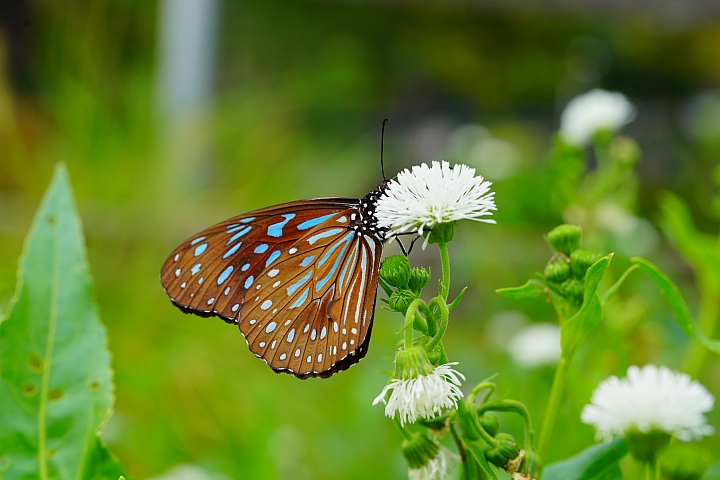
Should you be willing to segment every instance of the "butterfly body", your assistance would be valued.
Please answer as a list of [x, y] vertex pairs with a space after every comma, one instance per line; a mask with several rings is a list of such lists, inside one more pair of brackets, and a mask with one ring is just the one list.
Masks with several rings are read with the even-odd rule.
[[322, 198], [292, 202], [254, 211], [222, 222], [188, 239], [169, 256], [161, 270], [161, 282], [172, 302], [185, 312], [205, 316], [218, 316], [227, 322], [238, 325], [253, 353], [264, 360], [277, 372], [290, 373], [300, 378], [327, 377], [356, 363], [366, 354], [371, 332], [380, 261], [387, 231], [378, 227], [374, 213], [377, 200], [387, 186], [385, 182], [362, 199], [342, 198]]

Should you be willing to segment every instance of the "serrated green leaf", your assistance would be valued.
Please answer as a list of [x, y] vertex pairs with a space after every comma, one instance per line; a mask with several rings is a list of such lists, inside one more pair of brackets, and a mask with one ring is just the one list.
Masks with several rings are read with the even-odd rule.
[[600, 259], [588, 268], [585, 279], [583, 303], [577, 313], [567, 320], [561, 326], [561, 343], [563, 356], [570, 358], [578, 347], [590, 332], [600, 321], [602, 317], [602, 308], [597, 289], [611, 261], [613, 253]]
[[2, 480], [37, 478], [42, 479], [74, 479], [97, 478], [90, 471], [103, 472], [105, 477], [117, 478], [124, 473], [101, 444], [97, 433], [110, 415], [113, 401], [112, 373], [106, 335], [95, 305], [80, 222], [75, 207], [66, 170], [59, 164], [30, 230], [19, 265], [17, 289], [6, 316], [0, 324], [0, 448], [4, 468], [0, 472]]
[[716, 353], [720, 354], [720, 340], [716, 340], [708, 339], [698, 327], [689, 311], [687, 306], [678, 288], [673, 281], [652, 263], [640, 257], [631, 258], [631, 262], [635, 264], [655, 282], [669, 306], [677, 323], [684, 332], [690, 337], [699, 341], [710, 350]]
[[618, 463], [629, 451], [628, 445], [625, 439], [616, 439], [609, 442], [591, 446], [569, 459], [549, 465], [545, 468], [542, 478], [546, 480], [618, 480], [623, 478]]
[[535, 279], [531, 279], [523, 285], [518, 287], [501, 288], [496, 290], [496, 292], [507, 298], [516, 299], [535, 298], [546, 295], [546, 286], [539, 280]]

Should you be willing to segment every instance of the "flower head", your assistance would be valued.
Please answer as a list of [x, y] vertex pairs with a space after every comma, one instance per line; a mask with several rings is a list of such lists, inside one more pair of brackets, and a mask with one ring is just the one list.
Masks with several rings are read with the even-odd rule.
[[391, 381], [373, 401], [373, 406], [382, 401], [385, 405], [385, 415], [393, 419], [398, 413], [401, 425], [408, 423], [413, 423], [419, 418], [431, 419], [436, 417], [446, 408], [457, 408], [458, 399], [462, 398], [463, 394], [459, 387], [465, 378], [462, 374], [452, 368], [457, 362], [433, 367], [422, 347], [411, 347], [410, 349], [400, 351], [396, 358], [396, 373]]
[[510, 341], [507, 348], [510, 355], [515, 362], [519, 365], [530, 368], [546, 365], [553, 365], [557, 363], [561, 354], [560, 329], [557, 325], [548, 323], [539, 323], [527, 326], [517, 333]]
[[570, 101], [561, 115], [560, 128], [561, 135], [566, 142], [579, 147], [587, 145], [594, 135], [603, 129], [615, 132], [635, 118], [636, 110], [632, 103], [621, 93], [596, 89], [578, 96]]
[[444, 446], [440, 446], [436, 456], [421, 467], [415, 468], [409, 468], [408, 473], [409, 480], [442, 480], [450, 476], [454, 465], [460, 462], [460, 457]]
[[585, 406], [581, 415], [582, 421], [595, 426], [599, 438], [608, 439], [614, 436], [625, 436], [629, 433], [638, 432], [645, 434], [653, 432], [664, 432], [683, 441], [690, 441], [714, 433], [713, 428], [707, 424], [703, 414], [713, 408], [714, 398], [705, 387], [685, 374], [673, 371], [665, 367], [647, 365], [641, 368], [634, 366], [628, 367], [627, 378], [621, 379], [614, 376], [602, 382], [594, 392], [590, 404]]
[[451, 167], [447, 161], [439, 162], [434, 161], [431, 166], [424, 164], [400, 172], [395, 180], [390, 181], [387, 189], [377, 202], [376, 213], [379, 227], [389, 228], [392, 235], [402, 233], [417, 232], [419, 235], [438, 224], [445, 224], [464, 219], [468, 219], [495, 224], [495, 220], [480, 218], [491, 214], [496, 208], [494, 201], [494, 192], [490, 191], [491, 182], [487, 181], [481, 176], [475, 176], [475, 169], [462, 164]]

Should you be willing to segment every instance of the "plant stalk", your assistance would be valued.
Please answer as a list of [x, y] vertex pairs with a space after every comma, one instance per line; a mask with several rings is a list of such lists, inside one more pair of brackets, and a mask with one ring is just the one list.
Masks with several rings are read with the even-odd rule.
[[556, 369], [549, 399], [539, 439], [537, 453], [541, 458], [545, 456], [547, 452], [548, 444], [551, 438], [555, 426], [562, 397], [567, 381], [567, 375], [570, 363], [570, 359], [563, 355], [560, 360]]

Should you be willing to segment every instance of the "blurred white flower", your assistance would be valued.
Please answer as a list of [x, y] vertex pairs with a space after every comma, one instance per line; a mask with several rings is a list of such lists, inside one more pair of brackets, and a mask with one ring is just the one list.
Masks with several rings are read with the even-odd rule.
[[561, 354], [560, 333], [560, 329], [556, 324], [544, 323], [536, 323], [528, 326], [519, 331], [509, 342], [507, 348], [508, 352], [515, 363], [524, 367], [532, 368], [544, 365], [553, 365], [557, 363]]
[[[374, 400], [373, 406], [382, 401], [385, 405], [385, 415], [392, 418], [398, 413], [401, 425], [408, 423], [413, 423], [420, 417], [430, 419], [440, 414], [444, 408], [457, 408], [457, 401], [464, 396], [460, 389], [461, 383], [465, 378], [461, 373], [450, 367], [458, 362], [454, 362], [436, 367], [432, 373], [408, 379], [393, 378], [390, 382]], [[386, 399], [388, 392], [390, 392], [390, 398]]]
[[561, 116], [560, 125], [560, 133], [564, 140], [570, 144], [580, 147], [586, 146], [597, 132], [603, 130], [617, 131], [623, 126], [629, 123], [635, 118], [636, 110], [633, 104], [622, 94], [618, 92], [611, 92], [600, 89], [596, 89], [578, 96], [571, 100], [565, 108]]
[[197, 465], [187, 464], [181, 464], [173, 467], [165, 473], [155, 477], [150, 478], [147, 480], [229, 480], [228, 476], [221, 474], [212, 474]]
[[420, 235], [437, 224], [450, 222], [463, 219], [468, 219], [495, 224], [495, 220], [480, 218], [491, 214], [496, 208], [494, 201], [494, 192], [490, 191], [491, 182], [485, 181], [482, 176], [475, 176], [475, 169], [462, 164], [451, 167], [447, 161], [438, 162], [434, 161], [430, 167], [426, 164], [415, 166], [410, 170], [406, 169], [398, 174], [397, 178], [390, 182], [387, 189], [378, 201], [375, 214], [378, 220], [378, 227], [390, 228], [392, 234], [416, 232]]
[[436, 456], [426, 464], [419, 468], [409, 468], [408, 475], [409, 480], [442, 480], [448, 477], [452, 474], [452, 468], [462, 460], [459, 456], [445, 447], [441, 446]]
[[653, 365], [647, 365], [641, 368], [632, 365], [627, 371], [627, 378], [623, 379], [613, 376], [602, 382], [594, 392], [590, 404], [585, 406], [581, 415], [582, 422], [595, 426], [598, 439], [609, 439], [615, 436], [623, 436], [632, 431], [647, 433], [656, 430], [662, 431], [674, 436], [683, 441], [691, 441], [714, 433], [714, 429], [708, 425], [703, 414], [713, 408], [714, 398], [703, 385], [693, 380], [686, 374], [670, 370], [666, 367], [657, 367]]

